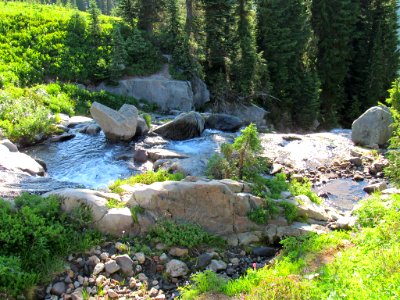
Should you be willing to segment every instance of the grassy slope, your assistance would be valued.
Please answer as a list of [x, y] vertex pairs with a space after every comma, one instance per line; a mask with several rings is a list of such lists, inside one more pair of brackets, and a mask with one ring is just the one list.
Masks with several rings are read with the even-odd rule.
[[[62, 69], [66, 53], [67, 24], [70, 17], [78, 11], [52, 5], [44, 5], [14, 2], [0, 2], [0, 83], [3, 85], [28, 85], [36, 83], [42, 83], [46, 76], [57, 77], [62, 73], [68, 71]], [[100, 20], [103, 37], [110, 37], [112, 22], [116, 20], [115, 18], [101, 16]], [[84, 13], [79, 13], [83, 16], [88, 20], [88, 14]]]
[[284, 249], [273, 266], [257, 270], [252, 270], [245, 276], [238, 280], [224, 282], [211, 272], [201, 273], [194, 278], [195, 283], [184, 291], [182, 299], [194, 299], [203, 293], [211, 291], [224, 293], [229, 296], [241, 295], [246, 299], [399, 299], [400, 292], [400, 195], [394, 196], [389, 200], [382, 200], [379, 195], [369, 198], [358, 211], [359, 219], [358, 227], [350, 232], [341, 232], [337, 231], [326, 235], [312, 235], [304, 237], [287, 239], [282, 242]]

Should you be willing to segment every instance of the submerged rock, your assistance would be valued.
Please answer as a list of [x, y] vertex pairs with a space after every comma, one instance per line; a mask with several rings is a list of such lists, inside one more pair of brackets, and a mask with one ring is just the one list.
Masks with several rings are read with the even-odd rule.
[[224, 131], [236, 132], [242, 125], [242, 123], [241, 119], [235, 116], [230, 115], [226, 114], [211, 114], [210, 116], [206, 117], [205, 128], [210, 129], [214, 129]]
[[204, 129], [205, 122], [203, 118], [199, 113], [193, 111], [188, 113], [183, 113], [178, 116], [172, 121], [160, 126], [153, 131], [160, 135], [164, 138], [174, 140], [182, 140], [194, 138], [200, 136]]

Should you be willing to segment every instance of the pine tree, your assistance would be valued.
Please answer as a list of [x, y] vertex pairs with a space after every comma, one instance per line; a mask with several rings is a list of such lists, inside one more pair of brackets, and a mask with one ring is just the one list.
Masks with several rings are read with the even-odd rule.
[[236, 60], [235, 81], [235, 88], [240, 94], [244, 94], [246, 96], [254, 93], [257, 68], [257, 55], [255, 31], [254, 20], [253, 16], [254, 12], [252, 9], [253, 5], [253, 1], [249, 0], [239, 0], [239, 4], [237, 8], [238, 21], [237, 38], [239, 41], [239, 47], [240, 51], [238, 51], [239, 55]]
[[134, 25], [134, 20], [137, 16], [137, 1], [133, 0], [120, 0], [119, 4], [118, 5], [118, 15], [122, 17], [126, 22], [132, 26]]
[[155, 23], [159, 21], [161, 12], [163, 12], [165, 8], [165, 0], [139, 0], [138, 8], [139, 12], [139, 20], [138, 25], [139, 29], [146, 31], [150, 36], [153, 32]]
[[290, 128], [292, 121], [304, 127], [310, 127], [317, 118], [319, 82], [315, 67], [315, 50], [313, 34], [309, 20], [310, 16], [305, 2], [300, 0], [259, 0], [257, 13], [258, 33], [258, 45], [268, 63], [272, 87], [272, 96], [276, 99], [269, 105], [273, 122], [280, 129]]
[[230, 90], [229, 83], [230, 64], [229, 60], [232, 54], [235, 50], [233, 39], [235, 21], [233, 17], [234, 4], [229, 0], [203, 0], [205, 19], [206, 45], [205, 49], [206, 55], [206, 79], [209, 85], [213, 88], [214, 96], [217, 100], [224, 100], [227, 90]]
[[347, 101], [342, 113], [344, 117], [343, 121], [345, 125], [350, 125], [353, 120], [363, 111], [383, 100], [388, 96], [387, 92], [396, 76], [399, 64], [398, 42], [397, 31], [397, 9], [396, 0], [370, 0], [366, 1], [360, 1], [360, 9], [355, 36], [353, 43], [356, 54], [351, 64], [348, 78], [346, 81]]
[[312, 0], [312, 23], [314, 31], [318, 39], [317, 67], [319, 77], [321, 81], [321, 93], [320, 97], [321, 107], [321, 119], [324, 125], [337, 125], [340, 120], [340, 113], [345, 101], [346, 96], [345, 91], [345, 81], [348, 75], [350, 63], [353, 56], [352, 42], [355, 32], [355, 26], [357, 19], [358, 5], [352, 0], [341, 0], [337, 1], [327, 0]]
[[114, 82], [121, 78], [125, 69], [125, 66], [127, 62], [127, 53], [125, 49], [125, 43], [123, 38], [121, 34], [120, 27], [119, 25], [115, 25], [113, 29], [112, 40], [112, 55], [110, 69], [110, 79]]

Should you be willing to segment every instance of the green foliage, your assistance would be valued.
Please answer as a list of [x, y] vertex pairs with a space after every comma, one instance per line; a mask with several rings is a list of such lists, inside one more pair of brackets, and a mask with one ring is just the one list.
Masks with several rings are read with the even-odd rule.
[[108, 199], [106, 204], [107, 208], [111, 209], [112, 208], [124, 208], [126, 205], [126, 203], [118, 200], [116, 199], [111, 198], [109, 199]]
[[[392, 0], [383, 0], [381, 1], [368, 1], [360, 3], [357, 24], [357, 30], [354, 35], [353, 44], [356, 54], [353, 59], [350, 66], [350, 71], [347, 77], [346, 87], [348, 94], [347, 100], [344, 106], [342, 113], [354, 110], [349, 108], [356, 104], [361, 112], [373, 106], [387, 98], [387, 91], [397, 76], [399, 65], [399, 58], [397, 28], [398, 28], [397, 2]], [[347, 124], [351, 124], [354, 118], [347, 120]]]
[[139, 220], [138, 222], [138, 215], [144, 213], [144, 208], [138, 205], [134, 206], [133, 205], [130, 209], [133, 221], [134, 221], [134, 223], [138, 224]]
[[12, 256], [0, 256], [0, 293], [8, 293], [13, 296], [16, 296], [27, 287], [33, 286], [37, 281], [37, 275], [28, 271], [24, 271], [22, 268], [20, 259], [16, 257]]
[[144, 184], [148, 185], [156, 182], [171, 181], [179, 181], [185, 178], [184, 174], [180, 173], [176, 173], [172, 174], [167, 171], [163, 169], [160, 169], [156, 172], [152, 171], [148, 171], [144, 173], [133, 176], [123, 180], [119, 179], [109, 186], [110, 190], [117, 193], [122, 191], [120, 187], [123, 185], [133, 185], [137, 183]]
[[399, 78], [393, 82], [392, 87], [389, 91], [390, 97], [386, 100], [391, 106], [391, 111], [394, 119], [393, 130], [393, 135], [390, 141], [390, 148], [388, 157], [390, 161], [389, 166], [385, 169], [385, 173], [396, 185], [400, 185], [400, 154], [399, 150], [400, 146], [400, 83]]
[[296, 205], [292, 203], [285, 201], [279, 203], [279, 206], [283, 208], [284, 209], [284, 213], [286, 218], [289, 223], [293, 223], [294, 221], [298, 220], [298, 209]]
[[255, 209], [251, 210], [248, 214], [248, 218], [252, 221], [258, 224], [267, 224], [269, 220], [273, 218], [278, 212], [278, 207], [276, 203], [274, 201], [270, 200], [265, 200], [265, 201], [264, 205]]
[[[44, 106], [45, 97], [32, 90], [12, 89], [7, 90], [0, 90], [0, 128], [2, 128], [6, 136], [11, 140], [24, 145], [32, 143], [37, 135], [41, 134], [48, 135], [56, 129], [52, 126], [52, 120], [49, 116], [50, 110]], [[49, 104], [54, 107], [51, 102]]]
[[281, 196], [281, 192], [289, 190], [289, 184], [284, 173], [278, 173], [274, 177], [270, 179], [260, 176], [255, 177], [253, 181], [252, 190], [253, 194], [264, 198], [269, 197], [275, 199], [279, 199]]
[[[317, 58], [318, 72], [321, 82], [321, 93], [320, 97], [321, 107], [321, 118], [324, 124], [330, 126], [336, 126], [343, 118], [347, 118], [353, 113], [357, 114], [358, 112], [347, 113], [347, 116], [340, 116], [346, 96], [345, 89], [345, 80], [348, 75], [351, 60], [354, 54], [352, 44], [354, 37], [358, 12], [358, 4], [350, 0], [341, 1], [337, 3], [327, 0], [320, 1], [312, 1], [312, 23], [314, 31], [318, 40], [318, 49]], [[341, 36], [341, 39], [332, 39], [333, 35]], [[359, 115], [351, 115], [353, 121]], [[349, 110], [347, 106], [346, 110]]]
[[263, 159], [258, 157], [261, 151], [261, 144], [255, 124], [251, 124], [241, 131], [241, 135], [237, 137], [232, 145], [228, 144], [221, 144], [221, 152], [224, 156], [215, 155], [210, 158], [207, 168], [207, 175], [216, 179], [229, 178], [244, 179], [250, 181], [266, 169], [266, 165]]
[[275, 97], [268, 104], [274, 124], [279, 129], [289, 128], [294, 123], [306, 128], [310, 128], [318, 116], [319, 96], [319, 80], [316, 72], [315, 59], [315, 41], [310, 23], [310, 14], [307, 1], [295, 0], [260, 0], [258, 4], [257, 16], [258, 30], [257, 44], [263, 53], [268, 65], [272, 86], [271, 94]]
[[168, 246], [179, 246], [183, 247], [192, 248], [202, 245], [224, 246], [224, 242], [221, 238], [214, 236], [205, 231], [203, 228], [196, 224], [186, 223], [177, 223], [173, 221], [166, 220], [156, 224], [153, 229], [149, 233], [149, 238], [155, 241], [160, 242]]
[[[224, 281], [215, 275], [208, 274], [196, 275], [193, 284], [183, 289], [182, 299], [190, 299], [203, 293], [211, 291], [222, 292], [229, 296], [239, 296], [251, 299], [396, 299], [400, 292], [400, 258], [398, 254], [400, 247], [400, 195], [394, 195], [390, 199], [382, 200], [378, 194], [363, 201], [361, 207], [355, 212], [359, 219], [360, 229], [356, 228], [351, 232], [331, 232], [323, 235], [311, 234], [299, 237], [291, 237], [282, 241], [283, 249], [272, 266], [256, 270], [250, 270], [243, 276], [237, 280]], [[315, 274], [319, 274], [311, 280], [305, 278]]]
[[290, 183], [289, 190], [293, 196], [304, 195], [305, 195], [313, 202], [319, 204], [321, 204], [323, 201], [316, 193], [312, 191], [311, 186], [311, 182], [307, 179], [305, 179], [302, 183], [295, 180], [294, 180]]
[[210, 292], [214, 292], [218, 293], [222, 292], [225, 284], [225, 280], [223, 279], [214, 272], [209, 270], [203, 272], [195, 274], [191, 276], [191, 285], [180, 288], [182, 295], [181, 300], [190, 300], [195, 299], [203, 293]]
[[[7, 202], [0, 200], [0, 271], [2, 275], [0, 281], [0, 290], [12, 295], [17, 295], [36, 284], [57, 270], [63, 257], [71, 252], [85, 250], [99, 242], [99, 235], [85, 227], [81, 227], [80, 224], [88, 224], [91, 220], [76, 220], [61, 212], [59, 199], [52, 197], [44, 198], [34, 195], [25, 194], [15, 199], [15, 209]], [[26, 280], [23, 285], [21, 280]]]
[[142, 115], [142, 116], [146, 123], [149, 129], [151, 128], [151, 126], [152, 118], [150, 114], [145, 113], [143, 114]]

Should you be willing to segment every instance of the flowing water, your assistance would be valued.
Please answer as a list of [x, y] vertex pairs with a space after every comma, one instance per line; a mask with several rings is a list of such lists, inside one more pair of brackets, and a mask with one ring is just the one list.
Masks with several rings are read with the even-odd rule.
[[[131, 162], [118, 158], [122, 156], [132, 156], [135, 142], [127, 143], [109, 143], [102, 132], [95, 136], [79, 133], [77, 129], [73, 131], [77, 137], [67, 141], [54, 143], [48, 143], [28, 148], [25, 152], [32, 157], [41, 159], [46, 163], [49, 177], [54, 180], [73, 183], [89, 188], [104, 188], [118, 178], [125, 178], [141, 170]], [[290, 164], [295, 168], [308, 168], [312, 169], [322, 165], [329, 165], [333, 159], [346, 158], [349, 154], [349, 150], [353, 145], [350, 139], [351, 132], [347, 130], [337, 130], [330, 132], [305, 135], [285, 134], [260, 134], [265, 155], [278, 162]], [[227, 133], [214, 130], [205, 130], [201, 137], [183, 141], [170, 141], [152, 146], [159, 148], [163, 148], [197, 158], [209, 158], [213, 153], [218, 153], [221, 143], [232, 142], [239, 133]], [[365, 183], [359, 183], [346, 179], [335, 179], [324, 185], [316, 188], [316, 192], [324, 192], [327, 196], [327, 201], [334, 206], [344, 209], [351, 209], [357, 201], [365, 196], [363, 189]]]

